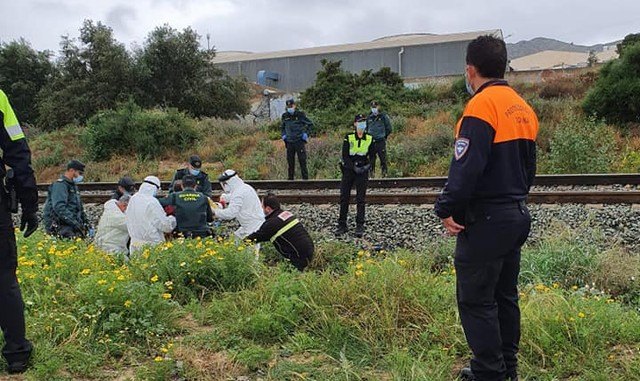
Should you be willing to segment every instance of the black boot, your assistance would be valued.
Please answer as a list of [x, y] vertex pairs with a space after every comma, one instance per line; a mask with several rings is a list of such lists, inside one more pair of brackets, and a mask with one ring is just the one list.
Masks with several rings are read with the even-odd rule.
[[364, 234], [364, 224], [359, 223], [356, 225], [355, 236], [358, 238], [362, 238]]
[[459, 379], [463, 381], [475, 381], [476, 379], [471, 369], [472, 368], [466, 367], [461, 370], [459, 375]]
[[339, 222], [337, 227], [335, 231], [335, 235], [338, 236], [340, 236], [346, 234], [348, 230], [347, 226], [345, 222]]

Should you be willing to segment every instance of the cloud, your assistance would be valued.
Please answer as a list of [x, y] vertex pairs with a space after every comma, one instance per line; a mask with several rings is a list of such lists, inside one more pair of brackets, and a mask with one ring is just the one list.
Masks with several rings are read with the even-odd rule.
[[8, 15], [0, 25], [0, 35], [5, 41], [23, 36], [39, 49], [58, 49], [61, 34], [77, 35], [83, 19], [101, 20], [113, 28], [117, 38], [128, 45], [135, 41], [142, 42], [154, 27], [167, 23], [179, 29], [191, 26], [204, 36], [211, 32], [211, 42], [220, 50], [268, 51], [367, 41], [384, 36], [411, 32], [448, 33], [501, 28], [511, 42], [542, 36], [580, 44], [591, 44], [619, 39], [630, 33], [638, 32], [637, 16], [640, 12], [640, 0], [616, 0], [605, 2], [593, 0], [539, 0], [535, 3], [520, 1], [486, 0], [482, 2], [466, 0], [449, 0], [437, 3], [420, 0], [358, 0], [295, 1], [287, 0], [115, 0], [105, 1], [66, 0], [16, 0], [3, 3], [3, 14]]

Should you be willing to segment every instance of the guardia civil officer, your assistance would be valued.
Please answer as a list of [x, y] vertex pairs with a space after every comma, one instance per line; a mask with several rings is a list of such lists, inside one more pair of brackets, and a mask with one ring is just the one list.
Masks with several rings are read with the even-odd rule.
[[467, 89], [473, 96], [466, 106], [461, 119], [456, 126], [454, 153], [447, 182], [435, 205], [435, 211], [450, 234], [457, 235], [455, 258], [458, 309], [465, 335], [473, 354], [470, 368], [463, 369], [461, 377], [468, 380], [517, 380], [517, 357], [520, 335], [520, 316], [517, 285], [520, 261], [520, 250], [528, 236], [531, 220], [525, 202], [536, 172], [536, 150], [535, 141], [538, 129], [538, 120], [532, 108], [503, 80], [507, 62], [507, 53], [504, 41], [492, 36], [480, 36], [468, 44], [466, 56], [466, 69]]
[[347, 224], [347, 218], [351, 189], [355, 184], [357, 209], [356, 220], [356, 228], [355, 235], [361, 238], [364, 234], [365, 212], [365, 198], [369, 174], [371, 166], [369, 160], [372, 148], [373, 138], [365, 132], [366, 128], [366, 117], [362, 114], [355, 115], [354, 126], [355, 131], [346, 135], [343, 142], [341, 166], [342, 175], [340, 193], [340, 208], [339, 217], [336, 235], [343, 235], [348, 231]]
[[201, 169], [202, 165], [202, 161], [198, 155], [191, 155], [186, 168], [179, 169], [175, 173], [169, 188], [169, 193], [175, 192], [174, 188], [177, 181], [182, 179], [185, 175], [191, 175], [195, 178], [196, 182], [195, 190], [204, 193], [207, 197], [211, 197], [212, 193], [212, 186], [208, 174]]
[[293, 266], [302, 271], [307, 267], [313, 258], [314, 246], [312, 239], [302, 223], [290, 212], [281, 209], [280, 203], [276, 196], [272, 194], [267, 194], [262, 201], [262, 206], [267, 220], [262, 224], [259, 230], [249, 235], [246, 239], [257, 242], [263, 242], [268, 241], [272, 242], [277, 251], [291, 262]]
[[367, 117], [367, 133], [373, 137], [372, 150], [370, 155], [371, 173], [372, 177], [375, 176], [375, 168], [376, 156], [379, 156], [381, 169], [382, 177], [386, 177], [387, 173], [387, 169], [386, 142], [388, 137], [392, 132], [392, 126], [388, 115], [380, 110], [380, 107], [377, 101], [371, 101], [371, 112]]
[[[16, 275], [17, 263], [17, 249], [11, 212], [16, 206], [13, 201], [18, 200], [21, 205], [22, 213], [20, 228], [24, 232], [24, 236], [28, 237], [37, 229], [38, 221], [36, 214], [38, 206], [38, 195], [35, 177], [31, 165], [31, 154], [24, 134], [13, 110], [5, 93], [0, 89], [0, 147], [2, 154], [0, 161], [0, 327], [3, 333], [5, 343], [2, 349], [2, 354], [7, 363], [7, 372], [12, 373], [20, 373], [26, 370], [32, 350], [32, 344], [25, 337], [24, 305]], [[13, 170], [13, 179], [6, 178], [5, 164]]]
[[297, 154], [301, 170], [302, 179], [307, 180], [308, 178], [306, 145], [309, 139], [313, 125], [303, 112], [296, 109], [296, 105], [293, 99], [286, 100], [287, 111], [281, 117], [281, 136], [286, 146], [288, 169], [288, 179], [293, 181], [295, 172], [295, 157]]
[[175, 215], [177, 226], [176, 230], [187, 238], [204, 237], [211, 235], [211, 231], [207, 223], [213, 221], [213, 214], [209, 204], [209, 199], [205, 194], [195, 190], [196, 184], [196, 180], [192, 175], [187, 175], [182, 178], [182, 185], [184, 190], [177, 192], [171, 193], [165, 198], [159, 199], [160, 203], [163, 207], [170, 205], [175, 206]]
[[77, 184], [83, 181], [83, 176], [85, 169], [85, 165], [81, 162], [75, 159], [68, 162], [65, 173], [56, 181], [50, 185], [43, 212], [43, 220], [46, 232], [49, 234], [63, 238], [71, 238], [84, 237], [88, 232], [88, 220], [84, 210]]

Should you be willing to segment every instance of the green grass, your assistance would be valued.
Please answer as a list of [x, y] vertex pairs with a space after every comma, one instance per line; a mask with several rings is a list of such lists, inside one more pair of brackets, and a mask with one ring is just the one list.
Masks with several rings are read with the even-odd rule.
[[[420, 254], [406, 251], [372, 254], [345, 243], [321, 242], [310, 272], [299, 273], [283, 263], [278, 264], [272, 250], [266, 249], [271, 267], [254, 262], [253, 248], [228, 241], [179, 240], [147, 251], [128, 263], [99, 252], [84, 242], [59, 242], [38, 234], [30, 239], [19, 239], [21, 285], [26, 305], [27, 331], [36, 348], [33, 366], [25, 375], [30, 380], [112, 379], [117, 378], [164, 380], [179, 377], [200, 380], [245, 376], [276, 380], [449, 380], [470, 358], [455, 306], [455, 276], [451, 264], [452, 240], [437, 242]], [[584, 231], [559, 230], [525, 247], [522, 260], [521, 299], [523, 333], [520, 358], [522, 379], [551, 380], [637, 380], [640, 369], [640, 321], [638, 291], [638, 256], [611, 245], [606, 249], [596, 233], [593, 241], [583, 241]]]

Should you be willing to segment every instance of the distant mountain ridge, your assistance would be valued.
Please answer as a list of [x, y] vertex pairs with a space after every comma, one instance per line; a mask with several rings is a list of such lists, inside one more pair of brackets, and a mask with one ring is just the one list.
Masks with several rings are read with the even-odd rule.
[[507, 43], [507, 48], [508, 56], [510, 60], [536, 53], [547, 50], [578, 52], [587, 53], [592, 50], [596, 52], [602, 51], [605, 46], [615, 44], [620, 41], [603, 44], [599, 44], [591, 46], [580, 45], [576, 45], [572, 43], [568, 43], [554, 39], [541, 37], [539, 37], [526, 41], [520, 41], [516, 43]]

